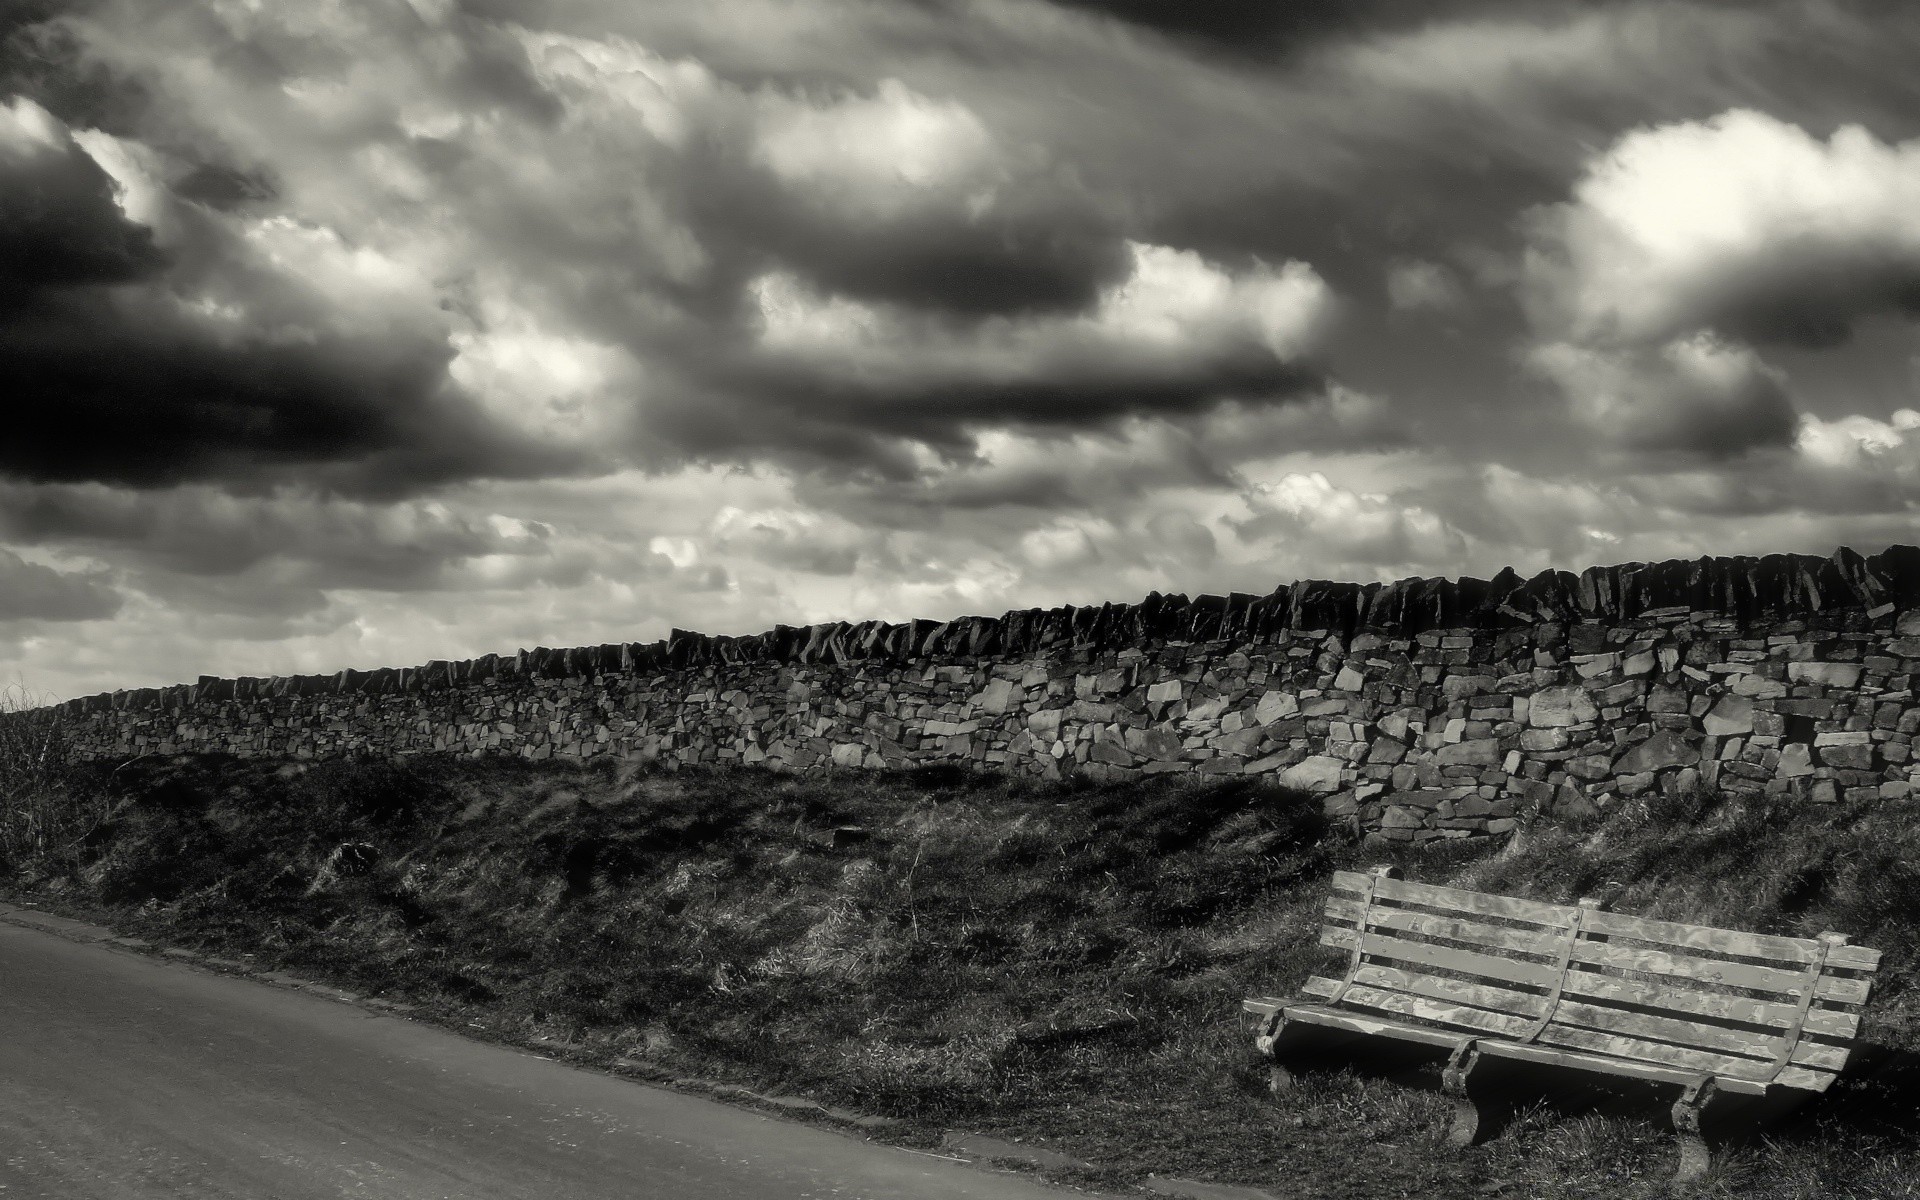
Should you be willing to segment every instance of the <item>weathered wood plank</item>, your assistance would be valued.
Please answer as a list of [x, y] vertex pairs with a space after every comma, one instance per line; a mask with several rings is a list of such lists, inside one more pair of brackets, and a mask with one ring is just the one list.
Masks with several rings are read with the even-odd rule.
[[[1797, 992], [1806, 978], [1803, 972], [1719, 960], [1653, 949], [1584, 940], [1576, 941], [1571, 954], [1574, 962], [1683, 978], [1706, 983], [1783, 993]], [[1871, 989], [1868, 980], [1821, 975], [1814, 994], [1819, 998], [1854, 1003], [1864, 1003]]]
[[[1785, 1031], [1795, 1020], [1795, 1004], [1759, 1000], [1577, 970], [1568, 973], [1562, 992], [1568, 998], [1587, 998], [1665, 1010], [1669, 1013], [1772, 1027]], [[1434, 987], [1445, 987], [1445, 996], [1489, 1008], [1536, 1017], [1545, 995], [1430, 975], [1377, 964], [1366, 964], [1356, 973], [1356, 981], [1419, 992], [1416, 980], [1431, 981]], [[1855, 1013], [1814, 1007], [1805, 1014], [1805, 1034], [1844, 1041], [1857, 1037], [1862, 1019]], [[1329, 981], [1324, 995], [1331, 996], [1339, 981]]]
[[[1549, 987], [1558, 975], [1550, 964], [1492, 956], [1428, 943], [1404, 940], [1377, 933], [1365, 934], [1364, 954], [1461, 972], [1495, 980]], [[1363, 937], [1357, 930], [1323, 928], [1320, 940], [1323, 945], [1349, 950]]]
[[[1564, 1025], [1550, 1024], [1537, 1037], [1539, 1043], [1588, 1051], [1601, 1059], [1624, 1060], [1665, 1065], [1723, 1077], [1763, 1081], [1773, 1074], [1770, 1062]], [[1524, 1033], [1531, 1023], [1522, 1018], [1459, 1005], [1449, 1005], [1409, 995], [1356, 985], [1349, 989], [1342, 1004], [1374, 1009], [1395, 1015], [1423, 1019], [1455, 1029], [1480, 1032], [1511, 1040]], [[1776, 1079], [1781, 1085], [1823, 1091], [1822, 1075], [1830, 1081], [1832, 1073], [1797, 1066], [1787, 1066]]]
[[[1784, 1036], [1597, 1006], [1563, 997], [1554, 1014], [1554, 1022], [1657, 1039], [1725, 1053], [1747, 1055], [1770, 1063], [1779, 1050]], [[1539, 1017], [1547, 996], [1366, 964], [1356, 972], [1355, 984], [1467, 1004], [1513, 1015], [1529, 1022]], [[1849, 1048], [1802, 1040], [1795, 1048], [1791, 1061], [1810, 1068], [1840, 1070], [1849, 1059]], [[1329, 997], [1338, 987], [1337, 981], [1325, 981], [1331, 986], [1316, 994]]]
[[[1576, 910], [1574, 906], [1560, 905], [1400, 880], [1376, 880], [1374, 892], [1376, 899], [1387, 899], [1482, 916], [1491, 916], [1553, 926], [1564, 926]], [[1366, 877], [1355, 873], [1335, 872], [1334, 886], [1342, 891], [1359, 892]]]
[[1347, 991], [1342, 1005], [1376, 1009], [1401, 1016], [1411, 1017], [1459, 1029], [1511, 1038], [1518, 1037], [1533, 1023], [1526, 1018], [1465, 1005], [1451, 1004], [1421, 996], [1356, 984]]
[[1289, 1004], [1286, 1009], [1287, 1020], [1375, 1035], [1392, 1037], [1437, 1046], [1450, 1047], [1458, 1043], [1462, 1036], [1459, 1032], [1381, 1018], [1322, 1006]]
[[1409, 909], [1376, 906], [1369, 915], [1369, 928], [1412, 932], [1480, 946], [1552, 957], [1558, 955], [1564, 931], [1541, 927], [1528, 929], [1490, 924], [1463, 918], [1441, 916]]
[[[1753, 999], [1658, 982], [1605, 975], [1590, 971], [1569, 971], [1563, 990], [1566, 995], [1595, 998], [1688, 1014], [1783, 1028], [1790, 1027], [1798, 1007], [1794, 1004]], [[1805, 1032], [1843, 1040], [1855, 1037], [1860, 1029], [1859, 1015], [1832, 1009], [1813, 1008], [1806, 1013]]]
[[[1770, 1064], [1781, 1049], [1785, 1035], [1770, 1035], [1677, 1018], [1609, 1008], [1563, 997], [1552, 1020], [1555, 1025], [1582, 1026], [1600, 1031], [1654, 1039], [1717, 1052], [1749, 1056]], [[1811, 1068], [1838, 1070], [1845, 1066], [1850, 1053], [1844, 1048], [1800, 1039], [1794, 1047], [1791, 1062]]]
[[[1556, 1066], [1590, 1070], [1660, 1082], [1688, 1083], [1698, 1076], [1699, 1072], [1657, 1064], [1611, 1059], [1561, 1048], [1529, 1044], [1490, 1041], [1481, 1044], [1482, 1052], [1488, 1056], [1514, 1059]], [[1765, 1094], [1767, 1084], [1748, 1080], [1722, 1079], [1719, 1084], [1723, 1090], [1745, 1094]]]
[[[1820, 940], [1757, 934], [1706, 926], [1686, 924], [1597, 910], [1586, 917], [1584, 927], [1594, 933], [1628, 937], [1680, 948], [1769, 960], [1801, 967], [1818, 959]], [[1829, 949], [1827, 961], [1830, 966], [1869, 971], [1877, 968], [1882, 953], [1865, 947], [1840, 946]]]
[[[1817, 939], [1756, 934], [1594, 910], [1589, 912], [1583, 924], [1597, 933], [1632, 937], [1684, 948], [1803, 964], [1813, 962]], [[1484, 916], [1494, 916], [1551, 926], [1566, 924], [1574, 907], [1400, 880], [1377, 880], [1374, 897]], [[1877, 970], [1883, 953], [1868, 947], [1842, 946], [1830, 950], [1827, 963], [1837, 968], [1864, 971]], [[1335, 889], [1358, 893], [1368, 876], [1351, 872], [1335, 872]]]
[[[1554, 1024], [1541, 1033], [1538, 1042], [1589, 1051], [1599, 1056], [1665, 1064], [1731, 1078], [1764, 1081], [1773, 1073], [1770, 1064], [1751, 1059], [1676, 1046], [1618, 1035]], [[1784, 1086], [1823, 1092], [1833, 1077], [1833, 1073], [1789, 1065], [1781, 1071], [1776, 1081]]]

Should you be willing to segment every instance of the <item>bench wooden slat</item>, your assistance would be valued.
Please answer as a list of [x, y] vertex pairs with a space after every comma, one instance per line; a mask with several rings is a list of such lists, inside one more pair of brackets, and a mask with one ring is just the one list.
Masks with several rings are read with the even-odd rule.
[[[1550, 987], [1557, 974], [1550, 964], [1498, 957], [1422, 942], [1406, 940], [1370, 932], [1365, 937], [1364, 954], [1425, 965], [1503, 981]], [[1363, 937], [1357, 930], [1323, 926], [1320, 944], [1350, 951]]]
[[[1644, 972], [1708, 983], [1781, 993], [1797, 992], [1804, 982], [1805, 973], [1637, 947], [1582, 940], [1575, 942], [1572, 957], [1575, 962]], [[1871, 986], [1867, 980], [1821, 974], [1815, 989], [1816, 998], [1856, 1004], [1865, 1003]]]
[[[1824, 1091], [1833, 1074], [1790, 1065], [1774, 1076], [1770, 1062], [1553, 1023], [1540, 1032], [1538, 1043], [1588, 1051], [1606, 1058], [1658, 1063], [1699, 1073], [1764, 1082], [1771, 1078], [1783, 1085]], [[1394, 1015], [1424, 1019], [1468, 1033], [1484, 1033], [1498, 1038], [1515, 1039], [1533, 1024], [1522, 1018], [1461, 1005], [1452, 1005], [1356, 984], [1347, 990], [1341, 1005], [1375, 1009]]]
[[[1379, 898], [1410, 902], [1482, 916], [1494, 916], [1552, 926], [1564, 926], [1576, 910], [1573, 906], [1566, 906], [1393, 879], [1380, 879], [1375, 882], [1374, 895]], [[1368, 876], [1352, 872], [1335, 872], [1333, 886], [1340, 891], [1363, 893]]]
[[1288, 1021], [1348, 1030], [1359, 1033], [1391, 1037], [1444, 1048], [1455, 1046], [1463, 1035], [1459, 1032], [1412, 1024], [1326, 1006], [1287, 1004], [1286, 1009]]
[[[1656, 1081], [1686, 1084], [1697, 1078], [1698, 1072], [1664, 1065], [1621, 1060], [1538, 1044], [1503, 1043], [1490, 1041], [1480, 1044], [1485, 1055], [1560, 1066], [1567, 1066]], [[1763, 1094], [1769, 1089], [1766, 1083], [1737, 1079], [1720, 1079], [1720, 1090], [1745, 1094]]]
[[[1769, 1064], [1780, 1052], [1784, 1037], [1703, 1024], [1666, 1016], [1630, 1012], [1563, 998], [1555, 1013], [1554, 1023], [1580, 1026], [1600, 1031], [1653, 1039], [1716, 1052], [1750, 1056]], [[1796, 1042], [1789, 1062], [1812, 1069], [1840, 1070], [1849, 1058], [1847, 1050], [1802, 1039]]]
[[[1567, 995], [1608, 1000], [1683, 1013], [1785, 1028], [1792, 1023], [1797, 1009], [1794, 1004], [1715, 993], [1655, 982], [1611, 976], [1583, 970], [1569, 972], [1563, 991]], [[1833, 1009], [1813, 1008], [1806, 1013], [1805, 1032], [1847, 1040], [1857, 1035], [1861, 1021], [1857, 1014]]]
[[[1665, 921], [1600, 910], [1589, 915], [1583, 926], [1594, 933], [1632, 938], [1681, 948], [1763, 959], [1801, 966], [1815, 962], [1821, 949], [1819, 939], [1757, 934]], [[1882, 956], [1880, 951], [1865, 947], [1838, 946], [1827, 949], [1827, 966], [1852, 970], [1875, 970]]]
[[[1629, 937], [1678, 947], [1804, 965], [1816, 960], [1818, 939], [1756, 934], [1592, 910], [1583, 923], [1594, 933]], [[1404, 902], [1478, 915], [1520, 920], [1547, 927], [1565, 926], [1575, 907], [1398, 880], [1378, 880], [1373, 893], [1377, 899]], [[1828, 950], [1827, 964], [1838, 969], [1869, 971], [1877, 969], [1883, 953], [1869, 947], [1839, 946]], [[1354, 872], [1335, 872], [1335, 891], [1362, 892], [1368, 877]], [[1356, 908], [1358, 903], [1335, 896]]]
[[1834, 1078], [1833, 1073], [1789, 1065], [1775, 1076], [1769, 1063], [1557, 1024], [1551, 1024], [1539, 1037], [1538, 1042], [1589, 1051], [1603, 1056], [1661, 1063], [1727, 1078], [1766, 1082], [1769, 1078], [1783, 1086], [1823, 1092]]
[[[1605, 1031], [1641, 1035], [1704, 1049], [1751, 1055], [1770, 1063], [1777, 1054], [1784, 1036], [1690, 1022], [1683, 1019], [1599, 1007], [1563, 997], [1555, 1012], [1555, 1023], [1565, 1021]], [[1400, 991], [1512, 1014], [1528, 1020], [1537, 1019], [1547, 996], [1373, 965], [1364, 965], [1355, 974], [1355, 983]], [[1812, 1069], [1840, 1070], [1849, 1058], [1848, 1048], [1802, 1040], [1796, 1045], [1790, 1062]], [[1329, 998], [1338, 990], [1338, 981], [1315, 977], [1302, 987], [1302, 994]]]
[[[1489, 924], [1464, 918], [1446, 917], [1408, 909], [1391, 908], [1375, 905], [1367, 913], [1369, 928], [1405, 931], [1493, 948], [1542, 955], [1555, 955], [1562, 935], [1556, 931], [1523, 929]], [[1360, 905], [1353, 902], [1354, 920], [1358, 921]]]
[[[1567, 973], [1564, 989], [1570, 993], [1706, 1015], [1722, 1015], [1758, 1023], [1790, 1022], [1796, 1006], [1781, 1002], [1720, 995], [1660, 981], [1618, 978], [1578, 969]], [[1369, 933], [1366, 954], [1513, 983], [1551, 987], [1556, 976], [1549, 964], [1478, 954], [1470, 951]], [[1830, 1036], [1850, 1037], [1857, 1033], [1858, 1018], [1850, 1013], [1815, 1008], [1807, 1014], [1807, 1029]], [[1350, 952], [1361, 935], [1355, 930], [1337, 927], [1322, 927], [1320, 943]], [[1608, 960], [1601, 965], [1613, 965], [1606, 943], [1580, 943], [1574, 950], [1575, 961]], [[1864, 1000], [1864, 982], [1823, 977], [1815, 995], [1830, 999], [1838, 984], [1852, 990], [1857, 984]], [[1611, 955], [1630, 959], [1630, 952]], [[1658, 966], [1636, 968], [1658, 971]]]

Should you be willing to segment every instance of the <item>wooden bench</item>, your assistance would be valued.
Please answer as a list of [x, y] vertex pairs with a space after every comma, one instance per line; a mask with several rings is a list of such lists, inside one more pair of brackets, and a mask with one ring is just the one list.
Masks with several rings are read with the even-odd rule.
[[1396, 1039], [1451, 1051], [1441, 1080], [1456, 1109], [1450, 1139], [1457, 1147], [1475, 1144], [1489, 1128], [1489, 1062], [1576, 1070], [1679, 1086], [1671, 1112], [1680, 1148], [1678, 1180], [1694, 1179], [1706, 1170], [1710, 1153], [1702, 1118], [1755, 1102], [1801, 1099], [1826, 1090], [1847, 1063], [1881, 954], [1830, 932], [1811, 938], [1770, 936], [1614, 914], [1590, 901], [1561, 905], [1403, 881], [1392, 867], [1336, 874], [1319, 942], [1348, 953], [1342, 978], [1312, 977], [1295, 1000], [1251, 999], [1243, 1007], [1263, 1017], [1255, 1046], [1271, 1061], [1274, 1090], [1290, 1088], [1289, 1055], [1356, 1038]]

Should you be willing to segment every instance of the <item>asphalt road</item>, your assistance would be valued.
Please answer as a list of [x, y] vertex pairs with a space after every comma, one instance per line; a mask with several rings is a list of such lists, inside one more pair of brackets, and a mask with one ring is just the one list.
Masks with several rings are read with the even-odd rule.
[[880, 1198], [1063, 1200], [1070, 1193], [685, 1095], [601, 1075], [336, 1001], [0, 923], [0, 1199], [127, 1200], [152, 1197], [263, 1200], [376, 1197], [386, 1200], [533, 1197], [549, 1200]]

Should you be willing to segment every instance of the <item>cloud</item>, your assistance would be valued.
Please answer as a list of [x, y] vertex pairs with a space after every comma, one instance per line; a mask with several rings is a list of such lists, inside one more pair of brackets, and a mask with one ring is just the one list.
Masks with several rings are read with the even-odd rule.
[[121, 597], [100, 571], [65, 571], [25, 559], [13, 551], [0, 546], [0, 621], [31, 619], [58, 622], [99, 620], [114, 616], [121, 608]]
[[1443, 264], [1424, 260], [1394, 262], [1388, 266], [1386, 282], [1389, 303], [1394, 310], [1404, 312], [1430, 311], [1445, 314], [1457, 313], [1467, 305], [1468, 298], [1454, 271]]
[[0, 442], [0, 473], [37, 481], [99, 480], [144, 487], [198, 479], [257, 481], [270, 472], [307, 469], [345, 487], [409, 490], [448, 478], [559, 465], [554, 456], [518, 452], [446, 383], [445, 368], [451, 353], [438, 323], [394, 301], [385, 262], [327, 232], [279, 218], [238, 226], [172, 203], [150, 173], [151, 154], [99, 132], [76, 135], [34, 102], [16, 98], [0, 112], [0, 269], [12, 283], [0, 310], [0, 370], [22, 402], [10, 412], [8, 436]]
[[847, 409], [897, 430], [978, 421], [1074, 424], [1133, 413], [1194, 411], [1236, 396], [1258, 399], [1284, 398], [1311, 384], [1315, 373], [1306, 363], [1335, 312], [1334, 298], [1311, 266], [1295, 261], [1276, 267], [1257, 262], [1237, 275], [1178, 248], [1131, 243], [1129, 273], [1102, 291], [1088, 313], [996, 319], [965, 325], [818, 293], [788, 274], [765, 275], [752, 286], [761, 321], [759, 345], [781, 376], [811, 375]]
[[1685, 121], [1630, 131], [1590, 163], [1569, 201], [1533, 213], [1526, 266], [1528, 297], [1538, 323], [1587, 344], [1645, 344], [1704, 330], [1755, 343], [1826, 347], [1844, 341], [1860, 318], [1879, 312], [1920, 312], [1920, 140], [1889, 144], [1858, 125], [1844, 125], [1823, 141], [1788, 120], [1737, 108], [1704, 121]]
[[1281, 544], [1291, 555], [1337, 563], [1362, 577], [1377, 574], [1378, 568], [1420, 563], [1459, 561], [1468, 547], [1464, 535], [1436, 513], [1386, 494], [1355, 492], [1332, 483], [1326, 475], [1318, 471], [1290, 473], [1274, 483], [1259, 485], [1250, 498], [1251, 515], [1232, 523], [1241, 536]]
[[1794, 438], [1799, 420], [1782, 372], [1765, 364], [1750, 348], [1725, 343], [1704, 332], [1649, 348], [1595, 349], [1562, 342], [1537, 347], [1530, 353], [1529, 365], [1560, 387], [1578, 420], [1616, 446], [1633, 450], [1674, 451], [1711, 458], [1728, 458], [1760, 447], [1789, 445]]

